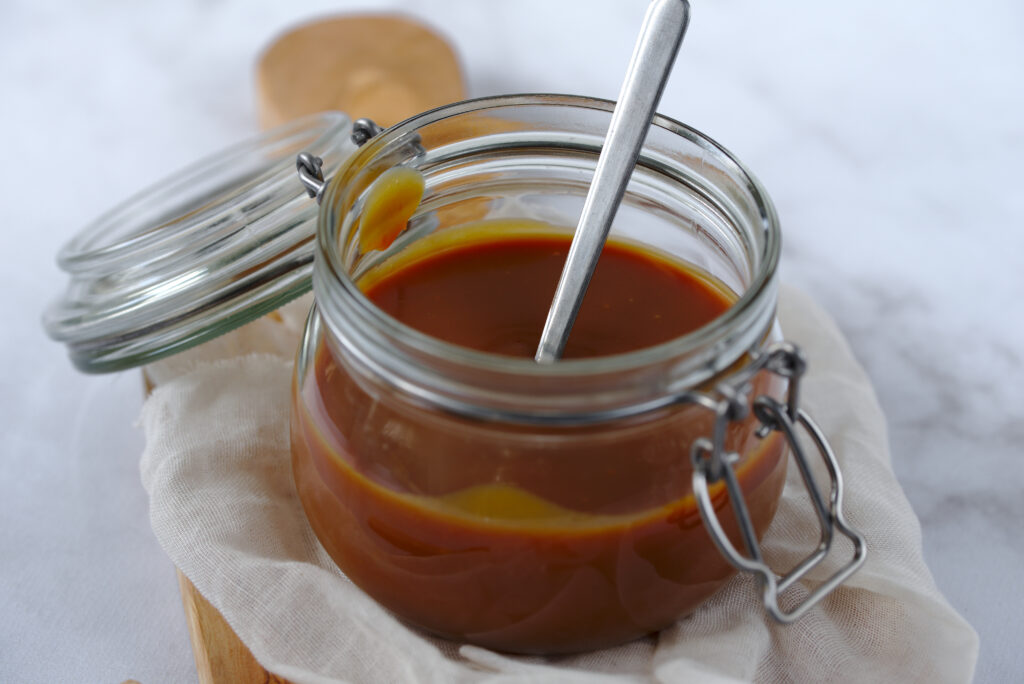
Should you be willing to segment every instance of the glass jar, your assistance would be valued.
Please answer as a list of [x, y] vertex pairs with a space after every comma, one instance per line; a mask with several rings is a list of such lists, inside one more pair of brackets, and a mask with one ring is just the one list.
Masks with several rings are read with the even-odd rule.
[[[771, 408], [787, 406], [785, 372], [765, 349], [779, 336], [774, 322], [780, 235], [776, 215], [762, 187], [728, 152], [698, 132], [663, 117], [655, 120], [609, 237], [697, 267], [735, 293], [735, 303], [713, 322], [683, 337], [632, 353], [543, 365], [519, 358], [475, 352], [427, 336], [383, 313], [363, 294], [359, 282], [462, 243], [509, 238], [510, 219], [543, 220], [549, 231], [570, 230], [581, 210], [609, 121], [612, 103], [582, 98], [535, 96], [472, 100], [422, 114], [370, 140], [348, 163], [322, 194], [314, 278], [315, 300], [296, 363], [292, 424], [293, 469], [300, 498], [313, 529], [337, 565], [368, 594], [409, 622], [436, 634], [502, 650], [535, 653], [569, 652], [612, 645], [661, 629], [700, 605], [737, 571], [719, 546], [744, 547], [753, 554], [776, 509], [786, 474], [786, 432], [772, 426]], [[426, 182], [423, 200], [401, 237], [385, 250], [363, 250], [366, 196], [381, 173], [398, 165], [415, 168]], [[703, 509], [695, 496], [694, 473], [706, 467], [716, 471], [702, 489]], [[702, 515], [718, 527], [717, 540], [702, 526]], [[729, 462], [731, 492], [721, 462]], [[742, 513], [729, 504], [741, 495]]]
[[[313, 286], [315, 297], [296, 361], [292, 409], [293, 466], [299, 497], [315, 532], [343, 572], [396, 615], [431, 632], [503, 650], [551, 653], [601, 647], [655, 631], [693, 610], [739, 569], [759, 578], [767, 613], [781, 622], [797, 618], [863, 564], [864, 540], [842, 520], [841, 475], [822, 433], [799, 407], [799, 380], [805, 364], [797, 348], [780, 341], [775, 312], [780, 233], [772, 203], [752, 175], [724, 149], [696, 131], [664, 117], [655, 117], [610, 238], [700, 270], [733, 294], [735, 302], [713, 322], [675, 340], [626, 354], [545, 364], [468, 350], [429, 337], [384, 314], [359, 289], [365, 279], [467, 241], [503, 239], [524, 218], [535, 231], [572, 233], [613, 111], [610, 101], [536, 94], [467, 101], [424, 113], [385, 131], [332, 112], [300, 120], [204, 160], [102, 216], [65, 247], [59, 258], [72, 283], [43, 319], [50, 335], [66, 343], [78, 368], [100, 373], [147, 363], [208, 340], [268, 312]], [[817, 548], [781, 577], [764, 563], [758, 545], [774, 514], [785, 479], [788, 451], [803, 478], [822, 531]], [[424, 198], [397, 239], [385, 248], [363, 237], [363, 212], [377, 177], [396, 166], [411, 167], [424, 178]], [[778, 596], [827, 556], [838, 533], [854, 541], [854, 557], [797, 605]], [[816, 484], [805, 442], [821, 456], [830, 481], [824, 491]]]

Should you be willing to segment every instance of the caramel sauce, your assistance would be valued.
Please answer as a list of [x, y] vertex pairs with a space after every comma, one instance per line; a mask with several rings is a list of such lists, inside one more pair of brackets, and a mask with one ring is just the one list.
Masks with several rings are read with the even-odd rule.
[[374, 180], [368, 191], [361, 220], [362, 229], [359, 233], [360, 251], [365, 252], [386, 249], [406, 227], [409, 220], [419, 205], [424, 191], [424, 181], [422, 175], [413, 169], [398, 166], [387, 170]]
[[[316, 355], [297, 387], [292, 432], [295, 479], [308, 518], [327, 551], [351, 580], [405, 620], [439, 635], [501, 650], [536, 653], [569, 652], [608, 646], [658, 630], [693, 610], [734, 574], [704, 530], [692, 496], [689, 450], [695, 438], [711, 434], [709, 411], [690, 404], [628, 421], [569, 428], [484, 423], [426, 408], [356, 372], [321, 339]], [[497, 354], [532, 357], [569, 243], [568, 235], [544, 232], [534, 225], [500, 238], [481, 232], [386, 266], [359, 284], [378, 307], [411, 327], [451, 343]], [[616, 354], [662, 343], [708, 323], [729, 308], [734, 296], [709, 276], [631, 246], [612, 242], [604, 250], [565, 353], [576, 358]], [[778, 438], [759, 439], [751, 421], [729, 427], [728, 446], [743, 456], [736, 470], [759, 535], [774, 515], [785, 476], [784, 450]], [[722, 483], [711, 488], [716, 509], [733, 542], [742, 548]], [[758, 378], [758, 392], [778, 391], [770, 379]]]
[[[451, 343], [491, 353], [532, 358], [537, 347], [551, 300], [568, 252], [569, 240], [559, 236], [534, 236], [515, 240], [472, 244], [416, 262], [369, 288], [365, 293], [381, 309], [415, 329]], [[728, 308], [732, 301], [724, 290], [687, 269], [620, 243], [610, 243], [604, 250], [568, 340], [563, 358], [584, 358], [624, 353], [667, 342], [709, 323]]]

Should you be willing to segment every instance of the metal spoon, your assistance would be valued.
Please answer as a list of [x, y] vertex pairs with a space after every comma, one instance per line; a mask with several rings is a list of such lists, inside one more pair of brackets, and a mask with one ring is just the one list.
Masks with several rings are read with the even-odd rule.
[[553, 363], [561, 356], [612, 223], [637, 160], [686, 30], [689, 17], [689, 3], [685, 0], [653, 0], [648, 9], [610, 122], [608, 131], [570, 248], [547, 318], [535, 358], [538, 363]]

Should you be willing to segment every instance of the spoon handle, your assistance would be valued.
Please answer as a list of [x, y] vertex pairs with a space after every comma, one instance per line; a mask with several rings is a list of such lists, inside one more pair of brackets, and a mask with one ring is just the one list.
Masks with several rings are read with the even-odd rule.
[[685, 33], [689, 17], [689, 3], [685, 0], [653, 0], [648, 9], [609, 126], [595, 172], [546, 321], [535, 358], [538, 363], [551, 363], [561, 356], [613, 220], [624, 193]]

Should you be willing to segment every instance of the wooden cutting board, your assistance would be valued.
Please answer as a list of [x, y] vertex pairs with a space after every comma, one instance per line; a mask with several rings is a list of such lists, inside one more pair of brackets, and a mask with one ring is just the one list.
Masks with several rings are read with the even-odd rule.
[[[446, 41], [428, 28], [410, 19], [387, 15], [356, 15], [321, 20], [292, 29], [277, 38], [262, 54], [256, 70], [261, 125], [271, 127], [304, 115], [329, 110], [344, 111], [353, 118], [368, 117], [385, 127], [433, 107], [465, 99], [464, 84], [456, 56]], [[199, 592], [179, 570], [178, 577], [200, 684], [290, 683], [263, 668], [217, 610]]]
[[256, 76], [260, 122], [263, 127], [272, 127], [304, 115], [330, 110], [344, 111], [353, 118], [370, 117], [383, 127], [388, 127], [417, 113], [466, 98], [459, 62], [452, 48], [441, 36], [418, 22], [392, 15], [354, 15], [321, 20], [289, 30], [267, 47], [259, 59]]
[[190, 638], [200, 684], [231, 683], [247, 684], [253, 682], [272, 684], [291, 684], [290, 680], [283, 679], [264, 669], [215, 608], [205, 599], [179, 570], [178, 579], [190, 634]]

